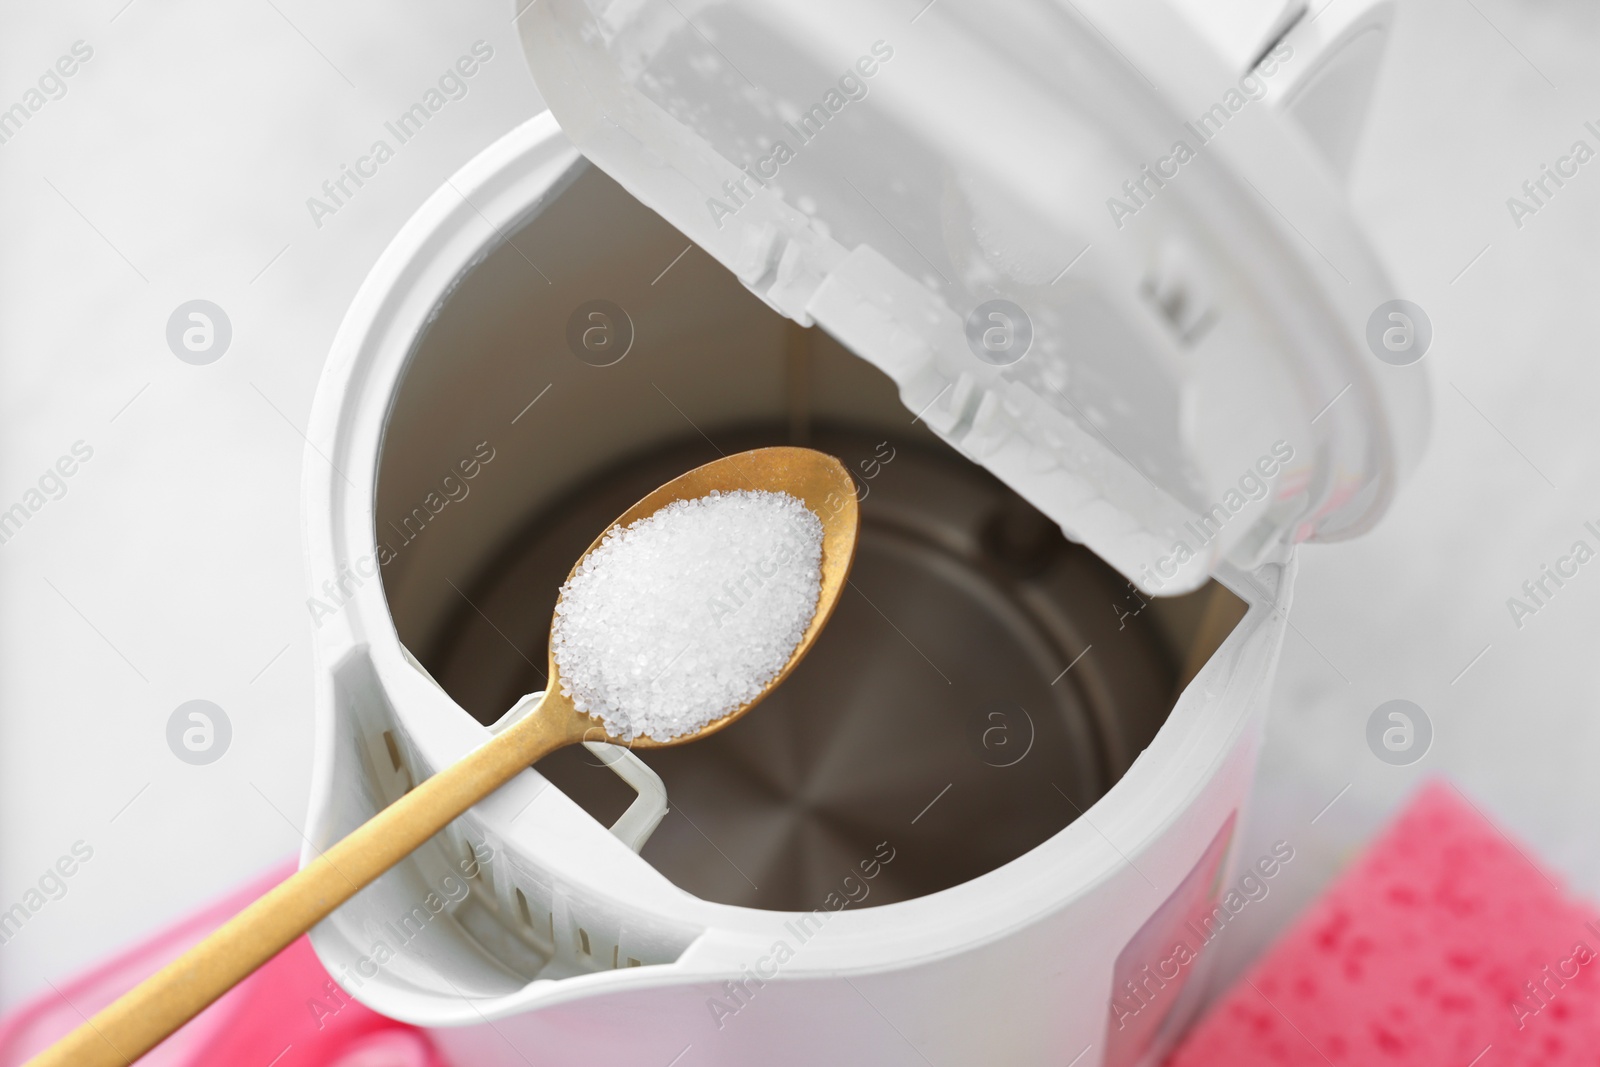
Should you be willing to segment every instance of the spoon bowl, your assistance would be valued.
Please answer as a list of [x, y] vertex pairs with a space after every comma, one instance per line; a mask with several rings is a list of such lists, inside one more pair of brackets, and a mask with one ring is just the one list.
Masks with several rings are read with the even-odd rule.
[[781, 682], [806, 655], [831, 616], [844, 589], [856, 549], [859, 517], [855, 486], [847, 469], [834, 457], [802, 447], [770, 447], [727, 456], [687, 472], [646, 496], [602, 532], [574, 565], [574, 572], [612, 529], [649, 516], [674, 501], [698, 499], [716, 491], [761, 490], [786, 493], [800, 500], [823, 522], [820, 590], [814, 615], [785, 665], [753, 699], [688, 733], [664, 741], [644, 736], [628, 740], [610, 735], [599, 720], [579, 711], [564, 693], [552, 648], [546, 693], [535, 708], [459, 761], [429, 777], [235, 916], [194, 947], [29, 1062], [27, 1067], [122, 1067], [140, 1057], [481, 800], [550, 752], [578, 742], [600, 740], [637, 749], [666, 747], [697, 741], [736, 722]]
[[[804, 634], [782, 669], [754, 699], [691, 732], [664, 741], [644, 736], [628, 740], [594, 734], [595, 720], [572, 709], [588, 721], [589, 732], [583, 740], [599, 740], [640, 749], [667, 747], [701, 739], [734, 723], [779, 685], [805, 656], [833, 614], [845, 586], [856, 550], [859, 521], [857, 494], [849, 472], [838, 459], [812, 449], [780, 446], [753, 450], [724, 457], [683, 474], [644, 497], [593, 540], [569, 573], [569, 579], [612, 529], [646, 518], [675, 501], [703, 498], [713, 491], [730, 492], [743, 490], [785, 492], [797, 498], [823, 522], [823, 537], [820, 587], [816, 609]], [[549, 688], [560, 698], [559, 669], [552, 649], [549, 661]]]

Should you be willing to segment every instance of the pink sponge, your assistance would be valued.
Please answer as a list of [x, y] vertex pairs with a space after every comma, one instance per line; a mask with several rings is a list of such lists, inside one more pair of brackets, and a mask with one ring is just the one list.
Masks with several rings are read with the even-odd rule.
[[1399, 1067], [1550, 1067], [1600, 1063], [1600, 917], [1594, 907], [1569, 899], [1545, 872], [1447, 783], [1435, 782], [1422, 789], [1407, 809], [1192, 1032], [1167, 1067], [1252, 1067], [1256, 1065]]

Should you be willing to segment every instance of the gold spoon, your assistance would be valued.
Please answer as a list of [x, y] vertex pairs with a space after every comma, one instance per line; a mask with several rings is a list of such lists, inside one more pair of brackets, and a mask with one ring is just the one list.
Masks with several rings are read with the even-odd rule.
[[[805, 448], [771, 447], [728, 456], [688, 472], [645, 497], [615, 521], [624, 526], [677, 500], [702, 498], [712, 491], [757, 490], [783, 491], [802, 500], [823, 522], [821, 586], [816, 612], [788, 662], [762, 693], [736, 710], [690, 733], [663, 742], [644, 737], [625, 742], [607, 734], [597, 720], [576, 710], [562, 691], [554, 655], [550, 657], [548, 688], [536, 709], [453, 765], [431, 776], [252, 904], [181, 956], [33, 1059], [26, 1067], [122, 1067], [135, 1061], [470, 808], [549, 752], [582, 741], [603, 740], [636, 748], [668, 747], [701, 739], [730, 725], [781, 683], [807, 653], [829, 619], [843, 590], [856, 548], [858, 512], [854, 485], [846, 468], [834, 457]], [[601, 543], [604, 533], [584, 552], [585, 557]]]

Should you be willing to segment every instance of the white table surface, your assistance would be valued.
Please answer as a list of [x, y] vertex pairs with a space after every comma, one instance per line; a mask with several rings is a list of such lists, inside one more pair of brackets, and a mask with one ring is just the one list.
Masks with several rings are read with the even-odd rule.
[[[328, 345], [349, 299], [390, 236], [446, 176], [541, 105], [516, 43], [508, 4], [240, 2], [107, 2], [11, 5], [0, 17], [0, 108], [81, 38], [95, 54], [0, 153], [0, 510], [10, 506], [79, 439], [94, 455], [0, 552], [0, 911], [17, 901], [79, 839], [95, 850], [66, 886], [0, 949], [0, 1007], [10, 1006], [242, 881], [298, 848], [309, 779], [311, 663], [299, 529], [300, 436]], [[1600, 113], [1600, 10], [1574, 0], [1517, 6], [1505, 0], [1409, 0], [1404, 5], [1351, 192], [1405, 294], [1432, 316], [1435, 413], [1431, 453], [1387, 521], [1359, 542], [1306, 550], [1246, 850], [1288, 839], [1301, 857], [1227, 946], [1236, 965], [1309, 897], [1426, 773], [1443, 773], [1582, 891], [1599, 897], [1600, 751], [1600, 560], [1588, 566], [1518, 631], [1504, 602], [1600, 517], [1600, 451], [1597, 447], [1600, 159], [1518, 232], [1504, 200], [1569, 146]], [[463, 99], [451, 103], [336, 215], [315, 226], [305, 203], [480, 38], [495, 50]], [[1393, 696], [1417, 701], [1436, 725], [1434, 748], [1414, 767], [1390, 768], [1367, 752], [1364, 729], [1372, 708]], [[235, 732], [226, 760], [199, 768], [180, 763], [166, 747], [166, 720], [180, 703], [199, 697], [224, 707]], [[234, 326], [230, 351], [208, 367], [179, 362], [164, 341], [168, 315], [195, 297], [220, 304]]]

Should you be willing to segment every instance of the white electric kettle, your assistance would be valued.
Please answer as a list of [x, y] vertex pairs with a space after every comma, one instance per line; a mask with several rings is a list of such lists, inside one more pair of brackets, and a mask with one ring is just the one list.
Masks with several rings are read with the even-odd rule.
[[379, 1011], [426, 1027], [461, 1064], [1152, 1064], [1204, 998], [1208, 931], [1227, 922], [1230, 885], [1271, 858], [1234, 854], [1291, 592], [1296, 543], [1357, 535], [1379, 518], [1427, 436], [1421, 366], [1368, 349], [1368, 319], [1395, 297], [1341, 192], [1392, 12], [1388, 2], [1203, 4], [1194, 0], [894, 4], [542, 0], [516, 15], [533, 74], [551, 109], [489, 147], [428, 200], [385, 250], [344, 318], [315, 404], [305, 469], [305, 520], [317, 635], [318, 746], [307, 856], [472, 747], [540, 688], [553, 582], [602, 525], [653, 484], [720, 451], [775, 440], [804, 440], [840, 455], [857, 475], [865, 522], [856, 589], [803, 669], [725, 742], [657, 760], [599, 746], [523, 774], [317, 928], [312, 944], [343, 989]]

